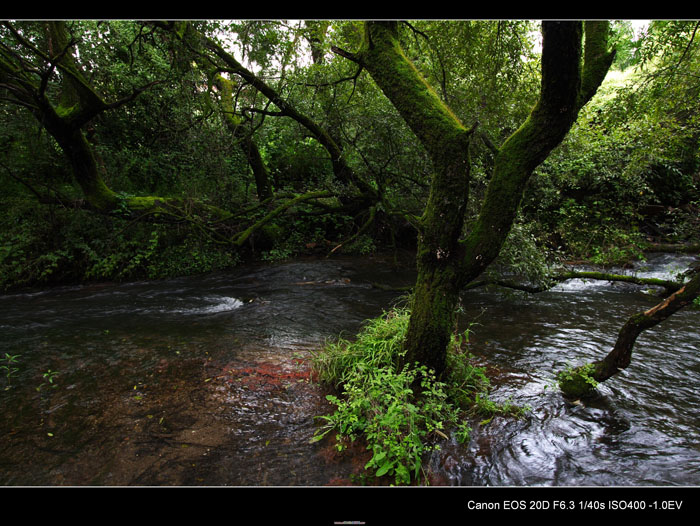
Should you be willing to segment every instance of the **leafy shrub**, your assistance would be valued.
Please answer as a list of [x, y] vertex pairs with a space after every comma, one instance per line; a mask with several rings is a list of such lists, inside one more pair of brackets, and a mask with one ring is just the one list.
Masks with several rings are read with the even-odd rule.
[[58, 209], [53, 210], [35, 209], [27, 201], [14, 204], [15, 215], [0, 218], [0, 278], [0, 290], [7, 291], [20, 288], [100, 280], [117, 281], [148, 278], [153, 279], [206, 272], [233, 266], [239, 261], [237, 255], [188, 231], [179, 232], [164, 225], [136, 224], [124, 220], [95, 215], [87, 211]]
[[593, 376], [595, 369], [595, 365], [590, 363], [576, 367], [569, 364], [564, 370], [557, 373], [556, 378], [557, 385], [565, 395], [573, 397], [581, 397], [589, 395], [594, 392], [598, 385], [598, 383]]
[[313, 365], [320, 381], [331, 384], [342, 391], [342, 395], [328, 394], [327, 399], [338, 408], [333, 414], [317, 417], [325, 422], [312, 439], [317, 442], [335, 429], [338, 451], [345, 449], [348, 442], [363, 436], [373, 454], [364, 469], [373, 470], [375, 476], [393, 476], [396, 484], [408, 484], [420, 478], [423, 454], [440, 447], [436, 442], [437, 437], [448, 438], [445, 433], [450, 429], [459, 442], [467, 442], [470, 436], [468, 417], [478, 413], [492, 415], [505, 409], [488, 400], [489, 382], [482, 368], [474, 366], [466, 349], [468, 333], [453, 336], [448, 353], [448, 370], [443, 381], [424, 366], [414, 364], [399, 368], [396, 360], [404, 355], [403, 344], [410, 315], [409, 309], [395, 308], [379, 317], [368, 321], [354, 342], [343, 340], [332, 342], [314, 356]]

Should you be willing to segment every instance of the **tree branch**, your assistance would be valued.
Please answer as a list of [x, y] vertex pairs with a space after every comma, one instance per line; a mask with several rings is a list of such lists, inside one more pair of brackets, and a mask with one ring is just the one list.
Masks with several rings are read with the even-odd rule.
[[361, 66], [362, 66], [362, 61], [361, 56], [350, 52], [336, 46], [331, 46], [331, 50], [336, 54], [354, 62]]
[[300, 195], [277, 207], [251, 226], [231, 239], [231, 243], [235, 246], [240, 246], [255, 232], [278, 216], [289, 208], [304, 201], [314, 199], [327, 197], [331, 197], [335, 194], [327, 191], [317, 191]]
[[700, 295], [700, 271], [695, 269], [691, 280], [678, 290], [653, 307], [645, 311], [634, 315], [629, 318], [620, 330], [613, 349], [600, 361], [578, 367], [559, 375], [559, 386], [565, 395], [575, 397], [586, 397], [594, 394], [597, 383], [608, 380], [630, 365], [634, 345], [638, 336], [644, 331], [655, 326], [665, 320], [677, 311], [690, 304]]

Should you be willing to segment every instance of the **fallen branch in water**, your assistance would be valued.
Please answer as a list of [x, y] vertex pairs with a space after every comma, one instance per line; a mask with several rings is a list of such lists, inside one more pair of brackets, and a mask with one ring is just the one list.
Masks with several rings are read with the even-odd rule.
[[612, 377], [629, 366], [635, 342], [638, 336], [644, 331], [660, 323], [682, 308], [692, 303], [700, 294], [700, 271], [696, 269], [692, 273], [692, 279], [675, 292], [653, 307], [643, 312], [634, 315], [629, 318], [620, 330], [614, 347], [602, 360], [577, 367], [559, 374], [559, 387], [566, 396], [581, 397], [589, 396], [594, 393], [598, 383], [606, 380]]
[[569, 279], [581, 279], [600, 280], [616, 282], [623, 282], [641, 285], [662, 287], [669, 292], [676, 292], [682, 285], [682, 283], [656, 278], [647, 278], [630, 275], [623, 275], [593, 271], [569, 271], [551, 278], [560, 281], [565, 281]]
[[683, 253], [696, 253], [700, 252], [700, 243], [651, 243], [645, 250], [645, 252], [659, 252], [666, 253], [670, 252]]
[[535, 285], [500, 279], [493, 280], [489, 279], [471, 282], [464, 290], [469, 290], [485, 286], [493, 285], [522, 291], [530, 293], [537, 293], [546, 291], [550, 289], [558, 283], [572, 279], [597, 280], [615, 282], [625, 282], [639, 285], [660, 287], [665, 289], [669, 293], [675, 292], [682, 287], [682, 283], [656, 278], [647, 278], [630, 275], [624, 275], [594, 271], [569, 271], [554, 275], [548, 277], [548, 283], [536, 284]]
[[[624, 275], [593, 271], [568, 271], [548, 277], [548, 283], [538, 284], [532, 284], [502, 279], [487, 279], [474, 281], [468, 284], [463, 290], [469, 290], [489, 286], [497, 286], [532, 293], [537, 293], [549, 290], [558, 283], [572, 279], [595, 280], [630, 283], [639, 285], [661, 287], [668, 293], [672, 293], [680, 289], [683, 284], [675, 281], [656, 278], [647, 278], [630, 275]], [[394, 287], [372, 282], [372, 286], [383, 290], [410, 291], [413, 287]]]

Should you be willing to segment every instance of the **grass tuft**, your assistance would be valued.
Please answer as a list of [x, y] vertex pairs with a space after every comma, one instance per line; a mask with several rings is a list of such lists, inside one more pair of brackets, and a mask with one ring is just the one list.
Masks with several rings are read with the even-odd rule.
[[339, 452], [360, 437], [364, 438], [373, 454], [365, 468], [372, 471], [376, 477], [390, 476], [397, 485], [412, 484], [420, 479], [423, 458], [426, 453], [439, 447], [439, 439], [449, 439], [448, 432], [461, 444], [470, 439], [469, 416], [481, 415], [491, 417], [500, 412], [516, 412], [513, 406], [503, 408], [488, 399], [489, 381], [483, 368], [475, 366], [468, 350], [469, 331], [453, 335], [448, 351], [446, 372], [443, 379], [436, 378], [434, 372], [417, 363], [398, 368], [399, 358], [404, 355], [403, 344], [411, 312], [405, 308], [395, 308], [367, 322], [354, 341], [343, 339], [329, 343], [312, 357], [312, 365], [319, 381], [334, 386], [338, 393], [326, 397], [337, 408], [333, 414], [316, 417], [324, 422], [311, 441], [318, 441], [335, 430]]

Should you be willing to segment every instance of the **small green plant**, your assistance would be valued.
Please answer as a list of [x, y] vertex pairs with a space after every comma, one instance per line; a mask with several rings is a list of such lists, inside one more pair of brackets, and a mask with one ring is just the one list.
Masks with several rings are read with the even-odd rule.
[[16, 367], [17, 359], [20, 355], [10, 355], [9, 353], [5, 353], [4, 357], [0, 360], [0, 371], [5, 375], [6, 381], [6, 385], [5, 390], [9, 390], [11, 387], [11, 382], [13, 377], [19, 372], [19, 368]]
[[565, 395], [577, 397], [589, 395], [597, 388], [598, 382], [594, 379], [593, 375], [595, 371], [595, 365], [591, 363], [575, 367], [570, 364], [556, 375], [556, 381], [559, 388]]
[[44, 387], [51, 388], [55, 388], [58, 386], [54, 382], [55, 377], [60, 373], [49, 369], [42, 375], [42, 383], [39, 384], [36, 389], [39, 393]]
[[292, 250], [283, 246], [282, 248], [274, 248], [266, 252], [265, 251], [261, 257], [262, 261], [273, 262], [281, 261], [287, 259], [292, 256]]
[[333, 385], [342, 391], [340, 396], [332, 394], [326, 397], [337, 408], [333, 414], [316, 417], [324, 421], [311, 441], [318, 441], [335, 430], [338, 450], [343, 451], [350, 442], [363, 438], [373, 455], [364, 468], [372, 471], [376, 477], [391, 476], [396, 484], [408, 484], [420, 478], [424, 454], [439, 448], [438, 438], [447, 439], [450, 432], [458, 442], [468, 442], [471, 433], [468, 418], [487, 410], [491, 415], [503, 409], [493, 402], [486, 404], [489, 384], [483, 369], [473, 365], [465, 346], [469, 332], [453, 336], [448, 356], [448, 371], [443, 379], [437, 379], [433, 371], [416, 363], [398, 368], [398, 360], [404, 353], [402, 346], [410, 314], [408, 310], [396, 308], [375, 319], [369, 320], [354, 342], [344, 340], [327, 344], [324, 350], [315, 354], [311, 360], [320, 381]]
[[117, 193], [117, 197], [118, 201], [115, 213], [128, 218], [131, 214], [128, 202], [129, 198], [134, 196], [126, 192], [121, 191]]
[[374, 241], [371, 237], [366, 235], [362, 235], [356, 239], [348, 246], [346, 250], [351, 253], [365, 255], [374, 253], [376, 250], [376, 246]]

